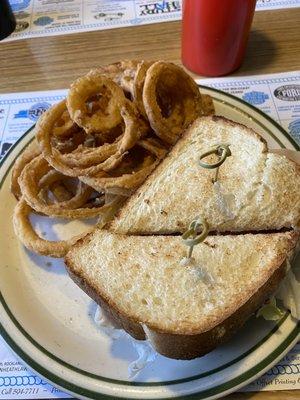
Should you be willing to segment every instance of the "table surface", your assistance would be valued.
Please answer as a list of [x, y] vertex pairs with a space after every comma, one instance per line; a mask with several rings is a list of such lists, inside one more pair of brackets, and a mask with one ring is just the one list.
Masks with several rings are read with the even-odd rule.
[[[180, 22], [165, 23], [101, 31], [90, 32], [45, 38], [37, 38], [0, 44], [0, 93], [41, 90], [60, 89], [67, 88], [75, 78], [87, 72], [90, 68], [124, 59], [163, 59], [180, 64]], [[300, 8], [274, 11], [259, 11], [255, 15], [246, 56], [243, 66], [232, 75], [253, 75], [298, 70], [300, 66]], [[227, 396], [226, 400], [300, 400], [300, 391], [279, 391], [242, 394], [238, 393]]]

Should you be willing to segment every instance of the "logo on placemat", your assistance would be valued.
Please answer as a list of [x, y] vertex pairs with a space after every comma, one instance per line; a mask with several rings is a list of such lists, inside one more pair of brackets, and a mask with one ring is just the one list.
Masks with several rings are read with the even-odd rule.
[[154, 2], [150, 2], [147, 4], [143, 4], [139, 5], [140, 9], [139, 15], [141, 16], [155, 14], [161, 14], [168, 13], [177, 12], [181, 10], [181, 6], [180, 1], [169, 1], [163, 0], [165, 1]]
[[34, 121], [37, 121], [40, 116], [48, 109], [51, 107], [51, 104], [50, 104], [46, 102], [41, 102], [43, 103], [37, 103], [31, 106], [32, 107], [28, 110], [22, 110], [18, 111], [18, 113], [14, 115], [14, 118], [28, 118]]
[[50, 104], [46, 102], [41, 102], [43, 103], [37, 103], [32, 106], [28, 111], [28, 118], [29, 118], [34, 121], [38, 120], [39, 117], [47, 110], [51, 107], [51, 104]]
[[50, 16], [42, 16], [38, 18], [37, 18], [33, 23], [38, 26], [45, 26], [51, 24], [54, 20], [55, 19], [48, 17]]
[[299, 101], [300, 99], [300, 85], [284, 85], [286, 86], [281, 86], [276, 89], [275, 88], [274, 94], [278, 99], [286, 101]]
[[258, 105], [263, 104], [268, 98], [269, 100], [269, 95], [265, 94], [267, 93], [256, 91], [251, 91], [253, 92], [248, 92], [243, 95], [242, 98], [249, 103], [254, 105]]

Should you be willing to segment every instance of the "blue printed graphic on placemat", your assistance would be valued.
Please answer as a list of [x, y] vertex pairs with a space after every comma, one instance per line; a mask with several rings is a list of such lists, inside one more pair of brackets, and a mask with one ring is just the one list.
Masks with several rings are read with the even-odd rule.
[[28, 112], [28, 110], [20, 110], [16, 115], [15, 113], [14, 118], [27, 118]]
[[48, 17], [50, 16], [42, 16], [38, 18], [37, 18], [33, 23], [38, 26], [45, 26], [51, 24], [54, 20], [55, 19]]
[[39, 377], [33, 375], [25, 376], [21, 375], [23, 376], [8, 376], [0, 377], [0, 387], [5, 386], [22, 386], [41, 385], [47, 385], [47, 382], [44, 381]]
[[241, 97], [244, 99], [244, 100], [253, 105], [256, 105], [263, 104], [268, 98], [269, 100], [269, 96], [265, 93], [263, 92], [254, 91], [246, 93]]
[[288, 128], [292, 137], [299, 143], [300, 141], [300, 119], [296, 119], [289, 124]]
[[28, 118], [29, 118], [34, 121], [38, 120], [38, 119], [45, 111], [51, 107], [51, 104], [50, 104], [46, 102], [41, 102], [43, 103], [37, 103], [32, 106], [28, 111]]
[[296, 375], [300, 373], [300, 364], [289, 364], [281, 365], [283, 364], [278, 364], [270, 369], [266, 374], [267, 375], [278, 375], [285, 374], [290, 375], [294, 374]]
[[14, 118], [28, 118], [34, 121], [37, 121], [41, 114], [51, 107], [51, 104], [50, 104], [46, 102], [41, 102], [43, 103], [37, 103], [32, 106], [29, 110], [20, 110], [16, 115], [15, 113]]
[[139, 16], [153, 15], [176, 12], [181, 10], [180, 2], [178, 1], [162, 1], [160, 2], [155, 2], [147, 4], [143, 4], [139, 5]]
[[13, 11], [15, 12], [26, 9], [30, 4], [30, 1], [32, 0], [10, 0], [10, 4]]

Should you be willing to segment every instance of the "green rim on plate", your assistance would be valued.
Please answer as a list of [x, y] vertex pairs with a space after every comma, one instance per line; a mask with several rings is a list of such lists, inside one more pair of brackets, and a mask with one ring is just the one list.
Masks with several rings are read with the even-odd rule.
[[[300, 325], [298, 325], [278, 347], [270, 354], [268, 356], [246, 372], [233, 379], [213, 388], [198, 392], [194, 394], [182, 396], [178, 399], [198, 400], [207, 398], [224, 392], [249, 381], [266, 368], [273, 362], [277, 360], [285, 350], [298, 336], [300, 332]], [[64, 390], [76, 394], [94, 399], [116, 399], [116, 396], [105, 395], [73, 384], [52, 373], [37, 363], [20, 348], [3, 329], [3, 325], [0, 325], [0, 331], [3, 338], [17, 355], [32, 369], [47, 380], [53, 383]], [[170, 397], [161, 397], [159, 398], [155, 398], [155, 400], [168, 400]], [[132, 400], [132, 398], [123, 398], [126, 400]]]

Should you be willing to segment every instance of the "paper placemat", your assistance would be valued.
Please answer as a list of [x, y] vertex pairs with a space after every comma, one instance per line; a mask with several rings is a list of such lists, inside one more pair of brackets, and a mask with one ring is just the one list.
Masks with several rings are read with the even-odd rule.
[[[281, 124], [300, 145], [300, 71], [287, 73], [247, 77], [204, 79], [198, 80], [200, 84], [210, 86], [237, 96], [257, 107]], [[22, 136], [27, 129], [35, 123], [40, 115], [53, 104], [62, 99], [66, 95], [66, 90], [5, 94], [0, 95], [0, 159], [13, 143]], [[63, 398], [70, 397], [44, 381], [29, 370], [19, 361], [8, 348], [4, 341], [0, 339], [0, 399], [38, 399]], [[242, 391], [275, 390], [285, 390], [300, 389], [300, 342], [289, 354], [267, 373], [253, 383], [242, 389]]]
[[[28, 38], [58, 35], [64, 34], [131, 26], [179, 20], [181, 19], [181, 12], [182, 0], [173, 1], [129, 0], [121, 0], [117, 1], [113, 0], [70, 0], [66, 1], [40, 0], [10, 0], [11, 5], [17, 19], [17, 26], [15, 31], [6, 41]], [[300, 7], [300, 0], [258, 0], [256, 10], [267, 10], [296, 7]]]

